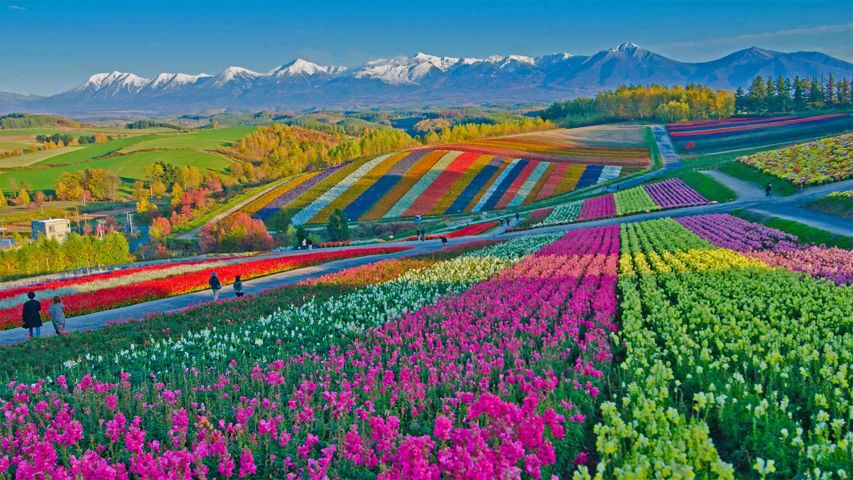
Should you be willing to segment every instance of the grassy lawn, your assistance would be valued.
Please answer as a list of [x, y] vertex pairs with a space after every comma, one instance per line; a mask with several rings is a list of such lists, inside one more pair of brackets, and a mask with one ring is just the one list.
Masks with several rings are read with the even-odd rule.
[[718, 166], [719, 171], [740, 179], [754, 184], [763, 189], [769, 182], [772, 186], [772, 193], [778, 195], [786, 196], [791, 195], [797, 192], [797, 187], [789, 181], [761, 172], [745, 164], [735, 161], [729, 161]]
[[679, 176], [684, 182], [710, 201], [715, 201], [721, 203], [732, 201], [737, 198], [736, 193], [712, 177], [703, 173], [694, 171], [689, 171], [683, 173]]
[[853, 198], [840, 196], [827, 196], [811, 202], [805, 205], [806, 208], [820, 212], [838, 216], [853, 220]]
[[746, 210], [737, 210], [731, 213], [734, 215], [749, 221], [757, 223], [795, 235], [802, 243], [822, 244], [828, 247], [838, 247], [848, 249], [853, 249], [853, 238], [819, 229], [791, 220], [783, 219]]

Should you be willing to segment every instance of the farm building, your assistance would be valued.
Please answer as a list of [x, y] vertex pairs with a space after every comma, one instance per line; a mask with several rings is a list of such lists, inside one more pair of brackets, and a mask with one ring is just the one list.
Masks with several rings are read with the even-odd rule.
[[36, 240], [41, 237], [44, 237], [48, 239], [55, 239], [62, 242], [66, 239], [70, 232], [70, 223], [68, 219], [52, 219], [37, 220], [33, 220], [31, 224], [32, 232], [32, 239]]

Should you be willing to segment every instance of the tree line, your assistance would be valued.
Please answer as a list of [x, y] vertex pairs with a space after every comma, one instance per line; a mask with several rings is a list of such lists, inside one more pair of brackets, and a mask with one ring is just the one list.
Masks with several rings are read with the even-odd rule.
[[129, 251], [129, 244], [121, 232], [110, 232], [101, 239], [92, 235], [83, 235], [72, 232], [63, 243], [42, 237], [35, 241], [29, 242], [16, 241], [16, 244], [24, 244], [19, 248], [0, 252], [0, 277], [41, 274], [127, 263], [133, 259]]
[[183, 130], [183, 128], [179, 126], [170, 123], [151, 120], [139, 120], [125, 124], [125, 128], [130, 129], [137, 129], [160, 128], [168, 128], [178, 130]]
[[95, 143], [99, 143], [112, 140], [112, 137], [102, 133], [98, 133], [93, 135], [83, 135], [75, 136], [68, 134], [55, 133], [51, 135], [43, 135], [45, 134], [36, 135], [36, 141], [45, 144], [51, 144], [56, 147], [67, 146]]
[[581, 97], [569, 100], [556, 102], [541, 112], [540, 117], [559, 123], [564, 126], [575, 126], [616, 121], [640, 120], [668, 122], [730, 117], [734, 112], [735, 100], [733, 93], [725, 90], [715, 90], [703, 85], [690, 84], [686, 86], [676, 86], [670, 87], [657, 85], [641, 86], [620, 86], [614, 90], [601, 91], [593, 97]]
[[780, 75], [775, 78], [771, 76], [764, 77], [758, 76], [754, 78], [747, 90], [739, 87], [735, 94], [735, 112], [741, 114], [772, 114], [798, 112], [828, 108], [843, 108], [853, 106], [853, 93], [851, 85], [852, 79], [837, 80], [831, 74], [826, 78], [821, 77], [803, 78], [796, 76], [792, 79]]
[[16, 113], [11, 113], [0, 116], [0, 128], [5, 129], [16, 129], [51, 126], [58, 126], [78, 128], [83, 126], [83, 124], [66, 118], [61, 116], [40, 114]]
[[259, 179], [270, 180], [308, 171], [336, 166], [350, 160], [364, 156], [373, 155], [404, 148], [416, 144], [415, 140], [404, 132], [394, 129], [365, 129], [360, 136], [351, 137], [338, 133], [327, 133], [285, 124], [274, 124], [260, 127], [245, 136], [227, 150], [228, 154], [249, 163], [240, 165], [237, 170], [244, 175], [250, 174]]

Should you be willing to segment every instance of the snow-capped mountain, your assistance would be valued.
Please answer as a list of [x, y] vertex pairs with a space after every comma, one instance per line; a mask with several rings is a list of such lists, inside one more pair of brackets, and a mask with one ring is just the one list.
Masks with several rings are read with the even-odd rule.
[[171, 90], [178, 89], [212, 78], [212, 75], [203, 73], [193, 75], [181, 73], [161, 73], [144, 86], [142, 90]]
[[124, 93], [136, 93], [151, 81], [133, 74], [114, 71], [110, 73], [102, 73], [94, 74], [82, 84], [70, 91], [76, 94], [96, 94], [104, 96], [115, 96]]
[[401, 56], [388, 59], [380, 59], [368, 62], [353, 73], [353, 78], [375, 80], [391, 85], [412, 85], [417, 84], [431, 75], [442, 73], [459, 63], [462, 59], [450, 57], [439, 57], [422, 53], [418, 53], [411, 57]]
[[291, 62], [274, 69], [267, 74], [267, 76], [278, 79], [298, 77], [309, 77], [317, 75], [328, 77], [342, 73], [348, 69], [344, 66], [322, 66], [312, 62], [305, 60], [301, 58], [297, 58]]
[[717, 88], [733, 89], [746, 86], [757, 75], [853, 77], [853, 64], [816, 52], [783, 53], [752, 47], [709, 62], [687, 63], [668, 58], [628, 42], [587, 56], [562, 52], [535, 57], [516, 54], [473, 58], [442, 57], [423, 53], [373, 60], [353, 68], [321, 65], [299, 58], [264, 73], [259, 73], [243, 67], [232, 66], [215, 75], [204, 74], [162, 73], [149, 80], [130, 73], [115, 72], [95, 74], [79, 86], [50, 97], [42, 97], [0, 93], [0, 111], [24, 110], [34, 112], [78, 113], [124, 111], [185, 113], [220, 108], [255, 109], [350, 108], [401, 105], [443, 105], [481, 103], [521, 103], [544, 102], [590, 94], [624, 84], [656, 84], [671, 85], [698, 82]]

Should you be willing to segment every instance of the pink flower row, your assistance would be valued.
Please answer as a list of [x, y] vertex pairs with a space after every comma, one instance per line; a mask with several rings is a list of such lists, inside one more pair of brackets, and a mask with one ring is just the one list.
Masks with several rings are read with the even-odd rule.
[[596, 412], [603, 376], [611, 362], [610, 333], [616, 330], [616, 273], [619, 244], [618, 226], [574, 231], [495, 278], [379, 327], [349, 345], [333, 347], [324, 355], [307, 353], [261, 366], [243, 366], [234, 361], [226, 372], [186, 372], [186, 376], [132, 386], [125, 373], [117, 383], [101, 383], [87, 376], [74, 387], [57, 378], [60, 393], [44, 393], [43, 384], [10, 386], [17, 392], [4, 406], [4, 422], [0, 427], [0, 475], [14, 471], [17, 478], [231, 478], [255, 475], [279, 478], [346, 478], [372, 474], [381, 479], [424, 478], [539, 478], [553, 474], [568, 476], [574, 463], [587, 462], [581, 442], [591, 431], [586, 419]]

